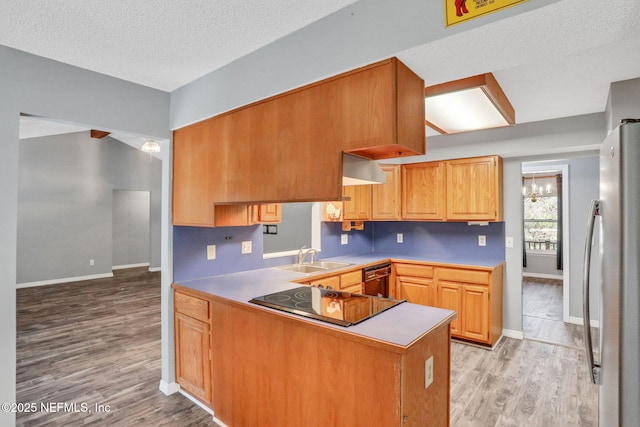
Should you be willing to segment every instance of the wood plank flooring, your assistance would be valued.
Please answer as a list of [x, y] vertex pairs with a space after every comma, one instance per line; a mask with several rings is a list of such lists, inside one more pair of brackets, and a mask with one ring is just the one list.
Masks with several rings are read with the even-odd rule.
[[[563, 323], [563, 293], [561, 280], [545, 279], [523, 277], [523, 330], [525, 338], [545, 342], [556, 344], [578, 349], [584, 349], [584, 333], [582, 325]], [[594, 344], [597, 348], [599, 340], [597, 328], [591, 328]]]
[[[73, 426], [77, 425], [152, 426], [216, 426], [209, 414], [179, 394], [166, 396], [158, 390], [160, 375], [160, 275], [141, 269], [115, 271], [114, 278], [17, 290], [17, 402], [64, 402], [86, 403], [93, 411], [96, 404], [110, 405], [112, 411], [100, 413], [37, 412], [17, 414], [17, 426]], [[505, 339], [492, 351], [454, 342], [452, 346], [451, 377], [451, 426], [597, 426], [597, 389], [589, 383], [583, 350], [536, 341]]]
[[[39, 412], [17, 414], [17, 426], [70, 426], [86, 424], [128, 426], [200, 426], [215, 425], [210, 415], [179, 394], [166, 396], [159, 391], [160, 371], [160, 273], [149, 273], [146, 268], [114, 271], [114, 278], [21, 289], [17, 289], [17, 402], [53, 403], [76, 403], [79, 411], [83, 402], [94, 412]], [[95, 412], [95, 404], [110, 405], [110, 412]]]

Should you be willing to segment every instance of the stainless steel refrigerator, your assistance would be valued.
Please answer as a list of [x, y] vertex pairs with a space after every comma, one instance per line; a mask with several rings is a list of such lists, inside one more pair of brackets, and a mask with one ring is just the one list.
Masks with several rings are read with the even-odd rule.
[[[600, 200], [592, 201], [585, 251], [585, 266], [583, 296], [586, 352], [592, 381], [599, 385], [599, 426], [640, 426], [640, 205], [640, 119], [626, 119], [604, 140], [600, 153]], [[589, 286], [598, 286], [600, 291], [600, 314], [599, 351], [595, 356], [589, 327], [590, 319]], [[600, 219], [600, 244], [598, 257], [601, 265], [601, 276], [599, 281], [589, 277], [594, 225]]]

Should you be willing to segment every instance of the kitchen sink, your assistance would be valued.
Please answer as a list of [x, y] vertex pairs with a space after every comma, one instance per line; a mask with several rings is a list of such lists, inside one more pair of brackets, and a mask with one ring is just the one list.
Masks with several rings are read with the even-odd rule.
[[323, 261], [316, 261], [312, 263], [297, 264], [293, 264], [275, 267], [273, 268], [285, 271], [303, 273], [310, 273], [327, 271], [342, 268], [351, 265], [350, 263], [339, 262]]
[[308, 266], [320, 267], [331, 270], [348, 266], [353, 264], [342, 262], [320, 261], [316, 261], [307, 265], [310, 265]]
[[275, 267], [273, 268], [285, 271], [304, 273], [309, 273], [321, 271], [326, 271], [328, 268], [307, 264], [294, 264], [290, 265]]

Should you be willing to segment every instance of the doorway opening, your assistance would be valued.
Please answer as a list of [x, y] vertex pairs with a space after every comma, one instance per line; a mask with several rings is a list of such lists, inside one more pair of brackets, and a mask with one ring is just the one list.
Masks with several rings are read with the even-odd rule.
[[569, 344], [574, 341], [565, 323], [569, 321], [569, 270], [565, 265], [565, 260], [569, 259], [569, 245], [568, 232], [569, 228], [568, 165], [547, 165], [542, 162], [536, 163], [522, 163], [523, 235], [522, 262], [523, 266], [522, 290], [523, 294], [523, 332], [525, 338], [561, 344]]

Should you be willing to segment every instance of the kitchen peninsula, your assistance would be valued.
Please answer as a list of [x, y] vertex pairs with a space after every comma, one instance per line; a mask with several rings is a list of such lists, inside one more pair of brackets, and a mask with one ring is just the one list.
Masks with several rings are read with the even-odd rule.
[[176, 377], [183, 390], [196, 397], [213, 410], [216, 417], [230, 427], [243, 425], [314, 426], [339, 425], [371, 425], [400, 426], [449, 425], [450, 323], [457, 317], [454, 311], [407, 303], [403, 303], [350, 327], [344, 327], [248, 303], [254, 297], [295, 288], [302, 274], [273, 269], [260, 269], [174, 284], [176, 326]]

